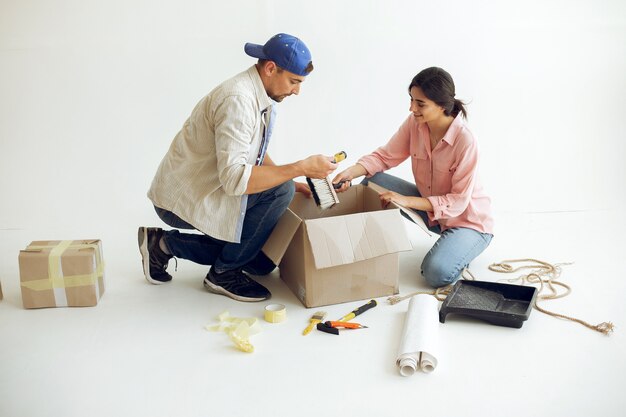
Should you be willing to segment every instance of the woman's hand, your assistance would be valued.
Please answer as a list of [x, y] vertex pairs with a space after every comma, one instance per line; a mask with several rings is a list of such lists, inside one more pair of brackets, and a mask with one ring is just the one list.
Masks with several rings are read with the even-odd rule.
[[428, 199], [423, 197], [419, 197], [405, 196], [392, 191], [388, 191], [380, 194], [380, 199], [382, 207], [385, 208], [389, 205], [389, 203], [393, 202], [404, 207], [427, 212], [432, 212], [434, 209], [431, 203]]
[[412, 197], [408, 197], [391, 191], [387, 191], [379, 195], [382, 207], [385, 208], [392, 202], [396, 203], [402, 206], [409, 208], [411, 207], [411, 203]]
[[347, 190], [351, 185], [351, 180], [367, 174], [367, 172], [363, 166], [359, 164], [356, 164], [351, 167], [343, 171], [336, 175], [332, 181], [333, 184], [343, 183], [340, 188], [336, 188], [336, 192], [343, 192]]

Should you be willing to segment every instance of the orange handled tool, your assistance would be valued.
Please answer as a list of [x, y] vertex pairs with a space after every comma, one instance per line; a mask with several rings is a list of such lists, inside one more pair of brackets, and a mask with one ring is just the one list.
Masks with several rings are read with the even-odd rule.
[[326, 321], [324, 324], [329, 327], [334, 328], [358, 329], [363, 328], [367, 328], [367, 326], [364, 326], [358, 323], [349, 322], [335, 321]]

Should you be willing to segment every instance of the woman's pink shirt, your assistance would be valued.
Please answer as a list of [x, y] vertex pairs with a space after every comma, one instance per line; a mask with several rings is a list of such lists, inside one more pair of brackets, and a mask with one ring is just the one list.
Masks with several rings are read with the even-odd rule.
[[477, 142], [459, 113], [440, 142], [431, 150], [428, 124], [419, 124], [411, 114], [388, 142], [370, 154], [363, 157], [358, 161], [367, 171], [369, 176], [396, 166], [410, 157], [415, 182], [420, 194], [431, 202], [434, 212], [428, 212], [430, 226], [439, 223], [442, 230], [455, 227], [464, 227], [473, 229], [483, 233], [493, 233], [493, 221], [490, 198], [485, 193], [478, 174], [478, 149]]

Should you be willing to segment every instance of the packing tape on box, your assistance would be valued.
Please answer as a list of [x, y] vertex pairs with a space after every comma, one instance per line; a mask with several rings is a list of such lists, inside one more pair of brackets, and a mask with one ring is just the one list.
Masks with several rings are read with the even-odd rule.
[[281, 304], [270, 304], [265, 307], [264, 317], [267, 322], [274, 323], [278, 323], [283, 322], [286, 318], [286, 307]]
[[53, 284], [57, 284], [60, 279], [62, 285], [64, 285], [63, 273], [61, 261], [61, 257], [67, 248], [71, 245], [72, 241], [61, 241], [57, 246], [51, 249], [48, 259], [48, 272], [51, 288], [54, 294], [55, 302], [56, 306], [68, 306], [67, 295], [66, 297], [65, 289], [62, 290]]
[[[65, 240], [53, 245], [33, 245], [28, 247], [23, 251], [30, 252], [41, 251], [44, 249], [52, 248], [48, 256], [48, 278], [41, 279], [22, 282], [20, 286], [36, 291], [52, 289], [55, 297], [55, 303], [58, 307], [67, 306], [67, 300], [65, 296], [65, 292], [59, 290], [65, 288], [91, 285], [95, 285], [96, 294], [99, 299], [99, 285], [96, 285], [98, 278], [104, 274], [104, 268], [98, 245], [91, 241], [76, 243], [72, 240]], [[94, 249], [96, 258], [96, 269], [94, 272], [87, 274], [64, 276], [62, 269], [61, 258], [63, 254], [68, 248], [86, 249], [90, 248]]]
[[39, 291], [57, 288], [68, 288], [95, 284], [98, 278], [98, 272], [94, 272], [89, 274], [54, 277], [36, 280], [26, 281], [21, 283], [21, 286], [35, 291]]
[[[52, 248], [49, 254], [48, 261], [48, 265], [49, 279], [33, 280], [22, 283], [22, 286], [35, 290], [42, 290], [54, 288], [71, 287], [86, 285], [93, 285], [98, 277], [103, 275], [104, 271], [104, 266], [98, 245], [89, 241], [81, 243], [72, 243], [72, 240], [66, 240], [54, 245], [31, 245], [22, 251], [29, 252], [38, 252], [48, 248]], [[63, 254], [68, 248], [83, 249], [94, 248], [96, 259], [96, 271], [89, 274], [64, 276], [61, 266], [61, 258]]]

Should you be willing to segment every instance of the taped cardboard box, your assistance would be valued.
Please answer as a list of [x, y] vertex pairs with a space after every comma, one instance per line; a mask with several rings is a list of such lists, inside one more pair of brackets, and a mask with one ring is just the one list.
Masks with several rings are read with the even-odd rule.
[[18, 258], [19, 262], [22, 300], [25, 308], [61, 307], [70, 306], [96, 306], [105, 289], [102, 245], [100, 240], [68, 240], [64, 241], [34, 241], [25, 249], [21, 251]]
[[399, 252], [412, 249], [399, 208], [382, 210], [378, 191], [370, 186], [355, 185], [340, 195], [340, 204], [326, 210], [320, 210], [313, 201], [297, 193], [288, 209], [281, 218], [263, 248], [264, 253], [279, 266], [282, 279], [307, 308], [398, 294]]

